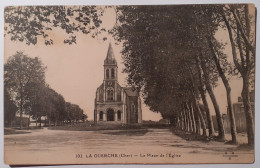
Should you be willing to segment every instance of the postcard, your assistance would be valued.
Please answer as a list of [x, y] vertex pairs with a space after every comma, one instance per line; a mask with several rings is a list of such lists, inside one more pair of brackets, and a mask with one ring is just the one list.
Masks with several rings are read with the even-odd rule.
[[139, 5], [89, 6], [6, 6], [4, 12], [4, 163], [10, 165], [125, 164], [186, 164], [253, 163], [255, 158], [255, 91], [256, 13], [255, 4], [195, 4], [191, 5]]

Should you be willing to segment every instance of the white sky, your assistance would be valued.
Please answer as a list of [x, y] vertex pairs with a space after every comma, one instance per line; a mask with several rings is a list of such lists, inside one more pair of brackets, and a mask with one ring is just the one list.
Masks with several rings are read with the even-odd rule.
[[[63, 43], [64, 37], [68, 35], [62, 31], [55, 29], [52, 33], [54, 40], [54, 45], [46, 46], [40, 41], [35, 45], [31, 45], [29, 46], [24, 43], [16, 42], [11, 42], [7, 35], [5, 38], [4, 54], [5, 60], [10, 56], [16, 53], [16, 51], [24, 51], [24, 53], [32, 57], [38, 56], [47, 67], [46, 76], [46, 80], [49, 86], [64, 96], [65, 100], [80, 106], [89, 117], [90, 121], [93, 119], [94, 101], [96, 89], [103, 81], [103, 65], [106, 55], [109, 41], [111, 41], [118, 64], [119, 71], [119, 82], [122, 86], [126, 86], [126, 80], [127, 74], [121, 73], [123, 68], [122, 60], [120, 52], [122, 49], [122, 45], [115, 45], [112, 38], [104, 42], [102, 40], [94, 39], [87, 35], [79, 34], [77, 36], [77, 45], [69, 45]], [[224, 87], [220, 78], [219, 86], [214, 90], [222, 112], [226, 114], [226, 96]], [[230, 83], [232, 89], [232, 100], [233, 102], [237, 101], [237, 97], [240, 96], [242, 87], [242, 81], [234, 78]], [[103, 24], [107, 29], [112, 28], [115, 22], [115, 14], [112, 8], [107, 10], [110, 10], [105, 15], [103, 19]], [[152, 112], [143, 104], [143, 120], [157, 120], [161, 119], [160, 114]], [[225, 41], [228, 36], [225, 32], [220, 32], [219, 36]], [[214, 114], [213, 106], [210, 100], [208, 98], [211, 111], [212, 114]], [[231, 56], [230, 51], [226, 50], [227, 54]]]

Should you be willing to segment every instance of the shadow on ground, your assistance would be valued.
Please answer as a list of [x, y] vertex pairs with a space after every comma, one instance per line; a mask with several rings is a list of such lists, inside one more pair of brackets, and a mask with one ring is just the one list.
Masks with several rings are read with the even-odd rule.
[[4, 131], [4, 135], [18, 134], [25, 134], [32, 133], [27, 131], [22, 131], [18, 130], [20, 131], [13, 129], [6, 129], [5, 127]]
[[113, 131], [108, 131], [102, 133], [104, 134], [116, 135], [120, 135], [135, 136], [143, 136], [149, 131], [146, 129], [132, 129], [130, 130]]
[[[246, 144], [234, 144], [228, 143], [230, 142], [226, 140], [224, 141], [220, 141], [217, 136], [211, 137], [204, 136], [202, 135], [198, 135], [193, 133], [187, 132], [180, 130], [172, 128], [171, 127], [171, 132], [175, 135], [176, 135], [185, 140], [191, 143], [188, 144], [184, 145], [176, 143], [177, 144], [171, 145], [172, 147], [189, 148], [201, 148], [202, 150], [211, 151], [216, 151], [220, 152], [227, 151], [250, 151], [254, 150], [254, 147], [249, 146]], [[213, 142], [216, 143], [220, 143], [223, 145], [219, 146], [219, 145], [214, 147], [211, 143]], [[193, 142], [200, 142], [203, 144], [198, 146], [197, 145], [192, 143]], [[198, 151], [194, 150], [196, 151], [192, 151], [192, 153], [198, 153]]]

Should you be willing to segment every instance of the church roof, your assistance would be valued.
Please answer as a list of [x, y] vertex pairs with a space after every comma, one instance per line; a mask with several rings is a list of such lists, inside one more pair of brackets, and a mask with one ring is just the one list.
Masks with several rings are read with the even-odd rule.
[[103, 89], [103, 83], [97, 88], [99, 89]]
[[107, 65], [107, 64], [112, 65], [110, 64], [114, 65], [117, 65], [117, 62], [114, 55], [113, 49], [111, 43], [109, 43], [109, 45], [106, 58], [104, 61], [104, 64]]
[[134, 96], [138, 96], [138, 93], [136, 89], [134, 90], [133, 88], [129, 87], [124, 87], [125, 93], [126, 91], [127, 96], [133, 97]]

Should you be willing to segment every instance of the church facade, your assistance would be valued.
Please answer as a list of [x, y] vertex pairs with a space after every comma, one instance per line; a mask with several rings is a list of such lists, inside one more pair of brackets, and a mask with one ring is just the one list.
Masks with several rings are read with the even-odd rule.
[[95, 104], [94, 115], [94, 119], [95, 123], [103, 122], [126, 123], [126, 124], [133, 123], [141, 123], [142, 117], [141, 100], [137, 91], [132, 88], [123, 87], [122, 88], [118, 82], [118, 68], [117, 64], [111, 44], [109, 44], [107, 55], [104, 61], [104, 79], [102, 84], [97, 88], [96, 93]]

